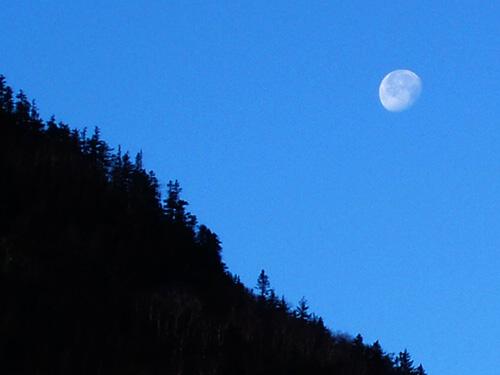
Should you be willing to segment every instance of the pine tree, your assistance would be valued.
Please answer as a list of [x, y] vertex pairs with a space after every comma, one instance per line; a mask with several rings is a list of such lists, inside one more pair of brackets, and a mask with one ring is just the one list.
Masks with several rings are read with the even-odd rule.
[[416, 375], [427, 375], [421, 363], [417, 368], [415, 372]]
[[365, 346], [363, 342], [363, 338], [361, 334], [359, 334], [354, 338], [353, 343], [355, 350], [359, 351], [363, 351]]
[[270, 283], [269, 278], [263, 269], [262, 269], [259, 275], [257, 280], [257, 284], [256, 288], [259, 294], [259, 297], [264, 299], [267, 298], [270, 292]]
[[95, 127], [94, 132], [90, 139], [83, 139], [84, 149], [90, 158], [91, 162], [94, 166], [97, 169], [101, 172], [103, 171], [107, 172], [110, 165], [110, 151], [109, 147], [105, 142], [101, 140], [100, 131], [99, 127]]
[[279, 306], [280, 301], [277, 296], [275, 291], [271, 288], [268, 294], [268, 305], [272, 308], [278, 308]]
[[0, 111], [1, 111], [8, 114], [12, 114], [14, 105], [13, 102], [13, 92], [12, 90], [6, 83], [5, 77], [2, 75], [0, 75]]
[[134, 167], [131, 160], [129, 152], [128, 151], [123, 155], [121, 163], [121, 173], [122, 183], [127, 193], [130, 191], [130, 187], [132, 174]]
[[25, 126], [29, 124], [30, 120], [31, 109], [31, 105], [27, 97], [21, 89], [16, 96], [15, 107], [15, 112], [17, 123], [21, 126]]
[[135, 161], [135, 167], [136, 171], [143, 171], [143, 154], [142, 150], [136, 154]]
[[29, 125], [34, 129], [39, 131], [40, 130], [44, 127], [44, 124], [40, 117], [38, 108], [35, 100], [32, 100], [30, 107], [29, 116], [30, 120], [29, 121]]
[[309, 311], [309, 307], [305, 298], [306, 297], [302, 297], [299, 302], [295, 312], [296, 317], [302, 320], [309, 320], [311, 316], [311, 314], [307, 311]]
[[[46, 123], [46, 133], [50, 136], [56, 134], [57, 130], [57, 124], [56, 119], [54, 115], [52, 115], [48, 121]], [[85, 128], [84, 131], [86, 130]]]
[[393, 374], [392, 368], [393, 370], [393, 362], [384, 352], [378, 340], [372, 344], [366, 352], [368, 356], [368, 364], [369, 374], [378, 375], [384, 375], [389, 373]]
[[280, 311], [287, 314], [290, 312], [290, 307], [284, 296], [283, 295], [279, 301], [278, 300], [277, 309]]
[[398, 357], [396, 358], [396, 362], [398, 369], [399, 374], [404, 375], [412, 375], [414, 374], [413, 361], [407, 349], [403, 350], [405, 351], [399, 353]]
[[212, 272], [215, 268], [219, 271], [225, 271], [225, 266], [222, 261], [221, 256], [221, 249], [222, 251], [221, 243], [216, 234], [212, 232], [209, 228], [201, 224], [196, 235], [196, 240], [198, 244], [203, 252], [204, 267], [205, 267]]
[[166, 217], [169, 222], [174, 224], [183, 226], [191, 230], [193, 230], [197, 220], [195, 216], [186, 211], [185, 207], [188, 205], [188, 202], [180, 198], [180, 194], [182, 190], [178, 181], [176, 180], [174, 182], [170, 180], [166, 188], [168, 188], [167, 197], [164, 201], [164, 208]]
[[372, 344], [371, 348], [372, 352], [374, 355], [375, 356], [380, 357], [384, 356], [384, 353], [380, 344], [378, 340], [377, 340]]

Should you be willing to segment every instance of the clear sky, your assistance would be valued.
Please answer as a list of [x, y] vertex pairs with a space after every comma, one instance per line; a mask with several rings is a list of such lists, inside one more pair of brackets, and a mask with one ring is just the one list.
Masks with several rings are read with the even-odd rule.
[[[303, 295], [333, 330], [361, 333], [369, 343], [379, 338], [387, 352], [408, 348], [417, 363], [422, 362], [431, 375], [481, 374], [498, 375], [500, 361], [500, 3], [496, 1], [248, 1], [0, 1], [0, 70], [12, 85], [36, 99], [44, 117], [53, 114], [77, 128], [101, 126], [103, 137], [113, 146], [121, 145], [134, 152], [143, 149], [147, 168], [154, 169], [164, 184], [170, 179], [179, 179], [192, 211], [222, 238], [226, 264], [252, 287], [262, 267], [268, 272], [273, 287], [295, 304]], [[411, 69], [422, 78], [423, 92], [414, 106], [403, 113], [385, 111], [378, 100], [378, 84], [393, 69]]]

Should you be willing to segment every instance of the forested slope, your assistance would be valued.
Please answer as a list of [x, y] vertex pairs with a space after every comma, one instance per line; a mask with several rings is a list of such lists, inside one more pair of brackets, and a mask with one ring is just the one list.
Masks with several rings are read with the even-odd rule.
[[414, 366], [408, 353], [404, 351], [397, 356], [385, 354], [378, 343], [364, 344], [361, 336], [336, 335], [326, 328], [320, 318], [309, 312], [305, 300], [294, 310], [285, 300], [275, 295], [264, 272], [260, 276], [256, 293], [247, 288], [227, 270], [221, 259], [221, 245], [217, 236], [188, 212], [178, 182], [169, 182], [163, 200], [155, 174], [144, 170], [141, 153], [133, 157], [119, 149], [114, 152], [100, 137], [98, 128], [91, 134], [75, 130], [53, 118], [47, 121], [41, 119], [34, 104], [21, 91], [15, 96], [3, 77], [0, 79], [0, 374], [288, 374], [411, 375], [424, 374], [423, 368]]

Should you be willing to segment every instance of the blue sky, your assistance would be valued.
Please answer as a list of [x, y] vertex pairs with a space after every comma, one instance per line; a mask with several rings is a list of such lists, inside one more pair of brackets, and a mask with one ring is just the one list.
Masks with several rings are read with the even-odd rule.
[[[147, 167], [155, 170], [163, 183], [178, 178], [193, 212], [220, 235], [224, 248], [224, 258], [232, 272], [239, 274], [246, 285], [253, 286], [262, 267], [267, 271], [276, 290], [294, 303], [305, 295], [314, 311], [323, 316], [331, 329], [362, 334], [368, 343], [378, 339], [389, 353], [408, 348], [416, 362], [423, 362], [430, 375], [471, 374], [498, 375], [500, 344], [500, 132], [499, 125], [500, 81], [500, 5], [499, 1], [304, 2], [113, 1], [6, 1], [0, 0], [0, 71], [16, 89], [22, 88], [36, 100], [45, 117], [52, 114], [78, 128], [100, 126], [105, 140], [135, 152], [143, 148]], [[410, 110], [400, 113], [386, 112], [378, 101], [378, 85], [386, 73], [399, 68], [415, 70], [425, 85], [420, 99]]]

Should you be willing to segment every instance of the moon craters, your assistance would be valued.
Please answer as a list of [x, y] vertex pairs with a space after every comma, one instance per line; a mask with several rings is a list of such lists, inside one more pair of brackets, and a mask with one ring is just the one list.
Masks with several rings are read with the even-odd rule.
[[407, 109], [413, 105], [420, 95], [422, 88], [422, 82], [419, 76], [409, 70], [395, 70], [386, 75], [381, 82], [379, 89], [379, 94], [380, 100], [385, 109], [392, 112], [399, 112]]

